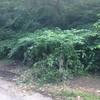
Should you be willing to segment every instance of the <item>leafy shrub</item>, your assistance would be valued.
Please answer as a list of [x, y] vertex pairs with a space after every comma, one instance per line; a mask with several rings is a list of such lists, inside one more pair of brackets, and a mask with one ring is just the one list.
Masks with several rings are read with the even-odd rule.
[[86, 29], [82, 29], [78, 30], [74, 29], [68, 30], [62, 30], [58, 28], [53, 29], [49, 29], [45, 28], [44, 29], [38, 30], [33, 33], [28, 33], [27, 35], [23, 36], [17, 40], [15, 47], [10, 50], [12, 51], [8, 54], [10, 55], [9, 57], [16, 59], [20, 59], [22, 60], [24, 64], [29, 64], [27, 65], [33, 66], [31, 70], [33, 70], [32, 75], [36, 79], [42, 80], [48, 82], [51, 80], [56, 81], [64, 80], [64, 79], [68, 78], [68, 74], [76, 74], [81, 73], [85, 71], [94, 71], [100, 70], [99, 64], [100, 59], [99, 55], [100, 51], [99, 45], [100, 41], [100, 34], [94, 31], [95, 32]]
[[39, 61], [34, 64], [33, 65], [30, 69], [24, 72], [25, 73], [21, 75], [19, 82], [23, 82], [26, 83], [34, 80], [35, 81], [41, 83], [39, 84], [47, 83], [51, 83], [60, 82], [64, 80], [71, 79], [72, 77], [71, 69], [70, 71], [69, 69], [67, 70], [63, 69], [61, 72], [56, 66], [54, 66], [55, 61], [54, 63], [54, 56], [52, 55], [50, 55], [47, 59]]

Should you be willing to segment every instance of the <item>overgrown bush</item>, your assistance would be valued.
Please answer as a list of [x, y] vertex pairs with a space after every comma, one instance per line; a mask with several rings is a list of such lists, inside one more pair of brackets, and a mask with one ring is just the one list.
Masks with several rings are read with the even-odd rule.
[[[38, 81], [47, 82], [51, 82], [60, 81], [68, 79], [70, 75], [80, 74], [87, 71], [90, 72], [99, 72], [100, 70], [100, 14], [98, 14], [100, 10], [100, 0], [65, 0], [16, 0], [18, 1], [12, 0], [0, 0], [0, 59], [3, 58], [7, 57], [13, 59], [21, 60], [22, 62], [28, 66], [30, 66], [30, 68], [27, 72], [29, 73], [24, 73], [23, 75], [27, 75], [24, 81], [29, 81], [30, 78]], [[48, 28], [43, 28], [45, 27], [50, 27]], [[66, 29], [67, 30], [62, 30], [62, 29]], [[92, 24], [95, 22], [93, 26]], [[56, 27], [61, 27], [59, 28]]]
[[54, 81], [58, 81], [63, 80], [68, 78], [68, 74], [80, 74], [86, 71], [91, 71], [96, 72], [100, 70], [100, 66], [99, 68], [100, 62], [100, 55], [99, 57], [100, 49], [100, 34], [94, 31], [92, 31], [85, 29], [75, 30], [77, 29], [66, 30], [62, 30], [58, 28], [51, 29], [43, 28], [45, 29], [38, 30], [33, 33], [29, 33], [24, 36], [18, 38], [16, 42], [16, 45], [12, 48], [10, 54], [9, 52], [9, 57], [11, 58], [18, 59], [22, 60], [24, 64], [27, 64], [32, 67], [31, 70], [33, 70], [31, 76], [32, 76], [36, 79], [43, 80], [47, 82], [51, 81], [50, 80]]

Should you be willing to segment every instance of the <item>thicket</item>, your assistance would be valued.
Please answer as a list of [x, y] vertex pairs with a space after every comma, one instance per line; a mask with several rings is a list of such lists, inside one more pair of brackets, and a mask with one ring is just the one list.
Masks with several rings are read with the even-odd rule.
[[[97, 1], [91, 0], [56, 0], [27, 0], [18, 1], [10, 0], [0, 0], [0, 59], [7, 57], [11, 59], [15, 59], [22, 61], [22, 63], [28, 66], [29, 66], [29, 70], [25, 72], [23, 76], [21, 77], [25, 76], [25, 82], [30, 80], [29, 79], [31, 78], [37, 81], [41, 82], [52, 82], [65, 80], [72, 77], [69, 75], [74, 75], [81, 74], [85, 72], [92, 72], [96, 73], [100, 71], [100, 20], [100, 15], [98, 14], [100, 10], [100, 0], [95, 0]], [[49, 28], [44, 28], [44, 27], [48, 27]]]
[[12, 39], [11, 41], [10, 39], [8, 44], [6, 39], [6, 42], [5, 40], [1, 42], [2, 44], [0, 47], [1, 53], [1, 57], [3, 54], [3, 56], [7, 55], [9, 58], [21, 60], [24, 64], [29, 64], [27, 65], [31, 67], [30, 73], [32, 78], [38, 80], [40, 80], [48, 82], [55, 81], [59, 81], [64, 80], [68, 78], [70, 74], [82, 74], [82, 73], [87, 71], [90, 72], [95, 72], [95, 73], [100, 71], [100, 33], [96, 31], [86, 30], [88, 29], [84, 29], [76, 30], [78, 29], [64, 30], [59, 29], [61, 28], [56, 28], [52, 29], [44, 28], [45, 29], [38, 30], [33, 33], [27, 33], [21, 36], [16, 38], [16, 40]]

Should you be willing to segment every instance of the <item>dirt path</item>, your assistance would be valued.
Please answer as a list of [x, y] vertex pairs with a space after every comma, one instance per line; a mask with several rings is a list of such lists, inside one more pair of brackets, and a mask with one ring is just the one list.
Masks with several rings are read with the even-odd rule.
[[6, 81], [0, 79], [0, 100], [52, 100], [52, 99], [48, 97], [44, 97], [44, 96], [38, 93], [33, 92], [33, 93], [30, 94], [24, 93], [20, 91], [18, 91], [16, 85], [14, 83]]
[[27, 93], [25, 93], [21, 91], [19, 91], [17, 86], [14, 81], [16, 80], [16, 79], [19, 75], [21, 71], [21, 70], [25, 70], [22, 68], [21, 69], [19, 65], [18, 67], [18, 64], [14, 62], [13, 63], [9, 63], [9, 61], [7, 60], [4, 60], [0, 61], [0, 100], [52, 100], [52, 98], [48, 97], [46, 97], [42, 95], [39, 93], [34, 92], [30, 93], [25, 92]]
[[[0, 59], [0, 100], [53, 100], [52, 98], [48, 97], [46, 97], [40, 94], [41, 93], [34, 92], [28, 93], [30, 92], [24, 92], [20, 90], [22, 89], [18, 89], [18, 87], [15, 83], [16, 80], [23, 71], [26, 70], [26, 67], [21, 65], [20, 62], [16, 61], [4, 60], [1, 61]], [[71, 87], [73, 89], [77, 88], [81, 90], [95, 93], [99, 95], [100, 95], [100, 76], [96, 76], [94, 75], [92, 76], [80, 77], [72, 79], [72, 81], [70, 83], [69, 87]], [[51, 88], [53, 92], [54, 91], [53, 88], [50, 87], [50, 90]]]

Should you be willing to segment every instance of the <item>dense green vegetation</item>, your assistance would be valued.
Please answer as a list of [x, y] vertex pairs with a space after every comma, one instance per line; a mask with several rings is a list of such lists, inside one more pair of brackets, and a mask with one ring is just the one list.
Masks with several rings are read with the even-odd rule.
[[26, 80], [31, 78], [37, 80], [35, 81], [52, 82], [65, 80], [71, 77], [70, 76], [70, 75], [74, 75], [81, 74], [85, 72], [91, 72], [96, 73], [100, 71], [100, 17], [99, 13], [100, 9], [99, 4], [100, 6], [100, 0], [86, 0], [88, 1], [82, 0], [51, 0], [47, 1], [43, 0], [27, 0], [21, 1], [17, 0], [16, 4], [14, 0], [0, 0], [0, 59], [7, 57], [11, 59], [20, 60], [21, 60], [23, 64], [30, 66], [30, 69], [28, 74], [25, 79], [26, 82]]
[[15, 3], [15, 0], [0, 0], [0, 24], [1, 28], [5, 28], [9, 30], [17, 31], [32, 31], [32, 32], [36, 29], [41, 28], [46, 26], [47, 27], [59, 27], [63, 29], [69, 28], [76, 27], [92, 23], [96, 21], [98, 19], [97, 14], [99, 13], [100, 9], [100, 0], [69, 0], [71, 1], [67, 0], [31, 0], [17, 0]]
[[85, 29], [81, 29], [79, 30], [75, 29], [67, 30], [62, 30], [58, 28], [51, 29], [45, 28], [44, 29], [38, 30], [33, 33], [27, 33], [23, 35], [17, 36], [16, 35], [16, 39], [10, 39], [1, 41], [2, 46], [1, 44], [0, 48], [1, 52], [1, 57], [8, 55], [9, 58], [21, 60], [24, 64], [28, 64], [28, 65], [32, 66], [33, 72], [32, 70], [32, 75], [36, 75], [34, 76], [37, 80], [37, 78], [45, 78], [44, 75], [47, 75], [46, 79], [44, 79], [45, 82], [45, 80], [49, 81], [57, 79], [64, 79], [68, 78], [68, 75], [72, 73], [75, 74], [80, 74], [83, 72], [87, 71], [91, 71], [95, 72], [100, 71], [100, 66], [99, 68], [100, 62], [99, 63], [100, 59], [100, 36], [99, 32], [89, 30]]

